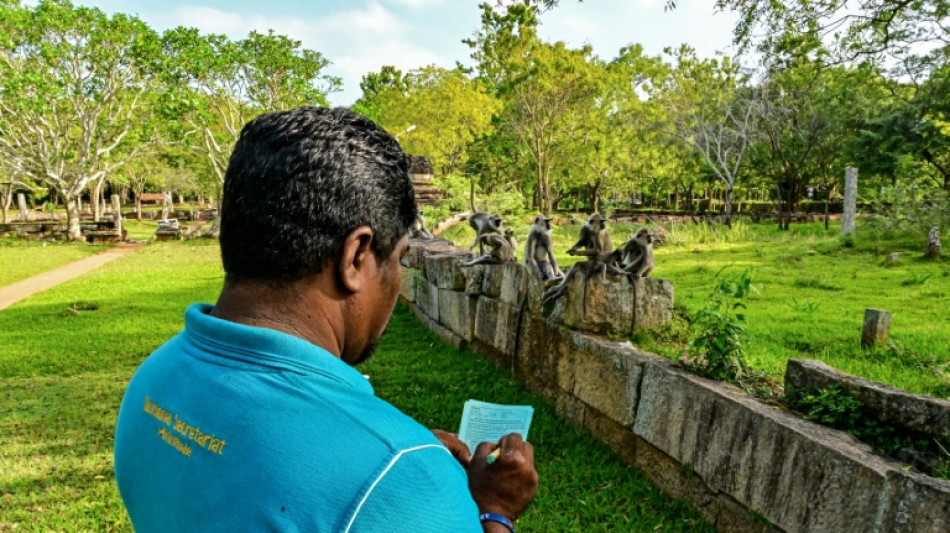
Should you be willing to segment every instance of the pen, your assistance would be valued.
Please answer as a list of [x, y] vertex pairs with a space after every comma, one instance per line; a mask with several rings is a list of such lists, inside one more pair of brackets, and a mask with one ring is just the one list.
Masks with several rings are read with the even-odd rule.
[[500, 456], [502, 451], [500, 447], [499, 447], [488, 455], [486, 459], [486, 460], [489, 465], [496, 461]]

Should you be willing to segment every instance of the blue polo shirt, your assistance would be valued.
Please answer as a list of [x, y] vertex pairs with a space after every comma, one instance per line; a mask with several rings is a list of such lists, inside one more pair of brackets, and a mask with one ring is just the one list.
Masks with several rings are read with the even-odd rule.
[[481, 532], [477, 508], [468, 491], [466, 473], [431, 432], [374, 395], [373, 388], [359, 372], [325, 350], [299, 338], [273, 330], [242, 325], [210, 316], [211, 305], [197, 304], [186, 309], [185, 330], [150, 355], [134, 375], [123, 400], [116, 428], [115, 463], [117, 485], [137, 533], [205, 531], [421, 532]]

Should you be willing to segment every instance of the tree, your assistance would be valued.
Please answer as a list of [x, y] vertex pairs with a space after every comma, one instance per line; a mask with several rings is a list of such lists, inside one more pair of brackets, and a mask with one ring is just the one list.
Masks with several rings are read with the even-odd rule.
[[516, 4], [503, 13], [496, 12], [487, 4], [483, 4], [482, 26], [474, 39], [466, 41], [473, 49], [472, 57], [477, 61], [480, 79], [495, 90], [504, 104], [502, 118], [504, 126], [517, 141], [519, 149], [532, 162], [537, 206], [542, 213], [550, 213], [552, 189], [551, 177], [564, 167], [571, 140], [576, 134], [583, 116], [590, 107], [596, 92], [597, 70], [590, 47], [574, 51], [561, 42], [550, 44], [541, 42], [536, 35], [537, 11], [535, 7]]
[[49, 186], [65, 198], [68, 217], [68, 236], [72, 241], [81, 239], [79, 204], [80, 195], [87, 186], [115, 172], [128, 162], [148, 140], [134, 132], [144, 126], [136, 113], [143, 105], [142, 95], [153, 86], [155, 61], [159, 50], [158, 36], [137, 18], [119, 14], [110, 17], [95, 8], [74, 7], [66, 0], [43, 0], [33, 9], [8, 4], [0, 5], [0, 128], [0, 164], [8, 173], [20, 175]]
[[745, 80], [738, 64], [725, 57], [721, 62], [715, 59], [699, 60], [691, 48], [684, 46], [678, 50], [676, 67], [671, 70], [671, 86], [667, 93], [672, 114], [671, 121], [674, 135], [683, 143], [697, 152], [725, 188], [725, 217], [727, 225], [731, 225], [733, 193], [739, 179], [745, 154], [755, 135], [755, 107], [752, 102], [752, 90], [744, 85]]
[[357, 112], [376, 122], [380, 122], [380, 110], [385, 109], [380, 101], [384, 93], [394, 91], [398, 94], [405, 95], [407, 90], [406, 81], [401, 71], [390, 65], [384, 65], [379, 72], [371, 72], [363, 76], [360, 83], [360, 87], [363, 92], [362, 96], [353, 105], [352, 109]]
[[323, 72], [329, 63], [319, 52], [301, 48], [300, 42], [272, 32], [265, 34], [252, 31], [246, 39], [234, 42], [222, 35], [201, 35], [197, 29], [179, 27], [164, 33], [163, 43], [169, 92], [165, 101], [166, 116], [181, 120], [184, 126], [182, 137], [208, 159], [214, 176], [222, 183], [231, 152], [244, 124], [260, 113], [288, 109], [304, 105], [327, 106], [327, 93], [337, 90], [340, 80]]
[[736, 43], [747, 46], [760, 37], [759, 49], [766, 52], [793, 47], [808, 41], [833, 39], [837, 51], [846, 57], [869, 56], [886, 53], [896, 57], [910, 59], [946, 46], [950, 41], [950, 2], [946, 0], [793, 0], [789, 2], [777, 2], [769, 0], [716, 0], [717, 9], [734, 11], [739, 15], [734, 34]]
[[[478, 137], [491, 134], [492, 128], [492, 119], [499, 109], [500, 103], [481, 83], [470, 79], [460, 70], [428, 66], [411, 72], [399, 83], [383, 85], [382, 89], [375, 92], [375, 101], [379, 104], [378, 113], [379, 124], [395, 135], [406, 132], [398, 139], [409, 153], [424, 154], [443, 175], [457, 171], [465, 160], [468, 146]], [[405, 131], [413, 126], [412, 131]]]

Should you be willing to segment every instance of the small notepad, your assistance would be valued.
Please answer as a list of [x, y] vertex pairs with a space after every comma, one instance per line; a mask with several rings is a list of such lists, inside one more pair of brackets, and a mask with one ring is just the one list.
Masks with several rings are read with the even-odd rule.
[[502, 437], [510, 433], [519, 433], [526, 441], [534, 411], [533, 406], [506, 405], [483, 402], [475, 400], [468, 400], [464, 406], [459, 432], [459, 439], [465, 443], [473, 454], [479, 443], [486, 441], [495, 443]]

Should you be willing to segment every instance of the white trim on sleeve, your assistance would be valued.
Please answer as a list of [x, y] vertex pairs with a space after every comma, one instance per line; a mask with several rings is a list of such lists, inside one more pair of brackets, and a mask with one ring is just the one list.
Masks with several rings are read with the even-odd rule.
[[445, 447], [439, 444], [428, 444], [403, 450], [394, 456], [386, 467], [374, 481], [361, 500], [355, 510], [343, 533], [349, 533], [361, 509], [372, 493], [375, 488], [388, 473], [400, 458], [405, 454], [411, 452], [429, 448], [436, 448], [444, 450], [447, 453], [451, 454]]

